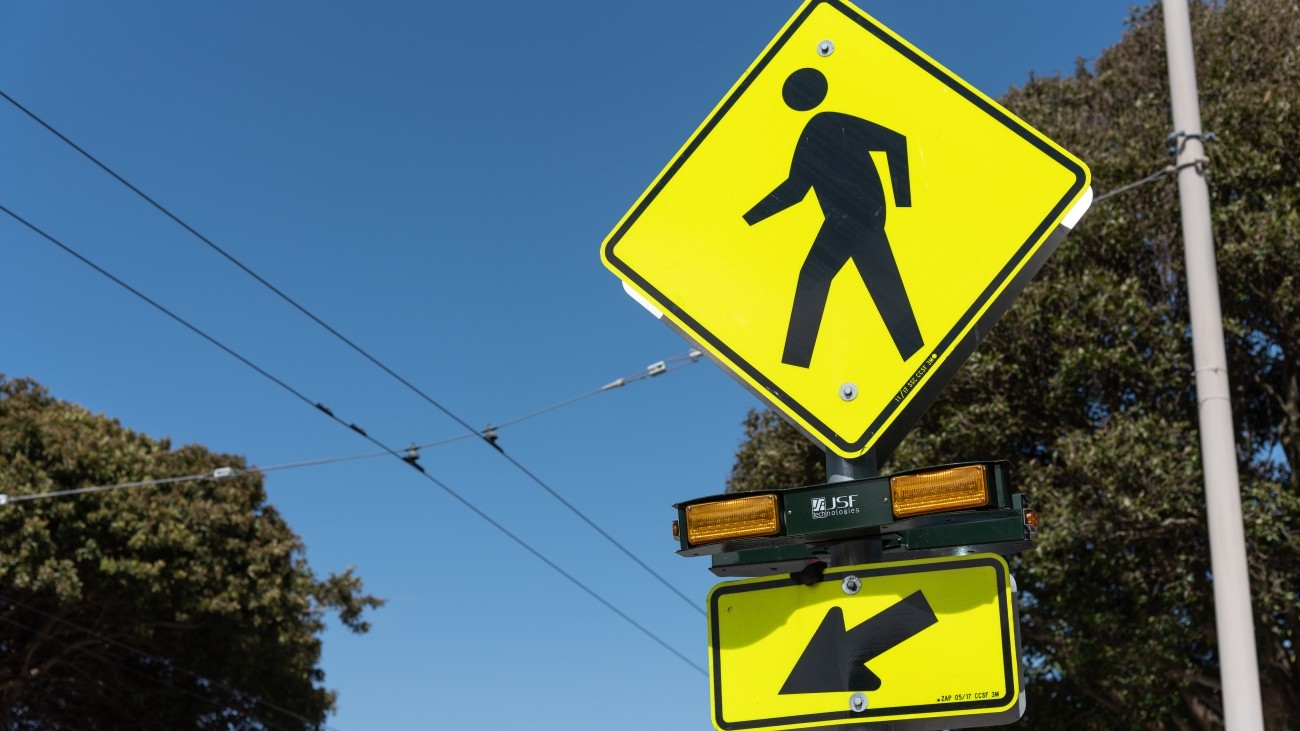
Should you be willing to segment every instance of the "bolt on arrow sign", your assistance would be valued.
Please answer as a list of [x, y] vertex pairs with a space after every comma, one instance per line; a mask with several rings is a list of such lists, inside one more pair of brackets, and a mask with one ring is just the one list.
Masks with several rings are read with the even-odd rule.
[[919, 590], [850, 630], [845, 627], [843, 611], [838, 605], [830, 608], [780, 690], [780, 694], [794, 694], [846, 691], [875, 691], [881, 687], [882, 680], [865, 665], [873, 659], [935, 624], [938, 620], [924, 594]]

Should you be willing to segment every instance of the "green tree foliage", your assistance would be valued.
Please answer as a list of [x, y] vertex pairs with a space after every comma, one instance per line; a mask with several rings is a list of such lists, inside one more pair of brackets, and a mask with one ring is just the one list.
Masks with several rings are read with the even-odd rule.
[[[361, 592], [361, 581], [349, 571], [320, 580], [307, 565], [300, 540], [266, 500], [259, 474], [146, 489], [108, 491], [72, 497], [8, 502], [0, 508], [0, 729], [319, 729], [335, 701], [318, 666], [325, 611], [337, 611], [342, 624], [364, 633], [363, 611], [382, 602]], [[13, 496], [245, 467], [243, 459], [190, 445], [177, 449], [50, 396], [34, 382], [0, 378], [0, 492]]]
[[[888, 462], [895, 470], [972, 459], [1010, 459], [1016, 484], [1032, 496], [1043, 522], [1038, 548], [1016, 560], [1029, 679], [1026, 726], [1038, 729], [1222, 728], [1222, 714], [1188, 310], [1176, 183], [1170, 176], [1098, 202]], [[1266, 726], [1271, 730], [1300, 728], [1300, 676], [1296, 654], [1300, 564], [1300, 280], [1300, 5], [1293, 0], [1234, 0], [1192, 7], [1203, 120], [1218, 137], [1210, 146], [1208, 170], [1233, 400]], [[1134, 12], [1123, 40], [1067, 78], [1035, 78], [1005, 96], [1003, 104], [1089, 163], [1098, 192], [1114, 189], [1169, 166], [1170, 115], [1162, 15], [1157, 4]], [[750, 414], [729, 489], [802, 485], [817, 480], [817, 451], [771, 414]]]
[[825, 454], [814, 443], [804, 438], [796, 428], [772, 411], [751, 410], [744, 421], [745, 440], [738, 451], [727, 485], [727, 492], [750, 490], [767, 490], [823, 483], [825, 479]]

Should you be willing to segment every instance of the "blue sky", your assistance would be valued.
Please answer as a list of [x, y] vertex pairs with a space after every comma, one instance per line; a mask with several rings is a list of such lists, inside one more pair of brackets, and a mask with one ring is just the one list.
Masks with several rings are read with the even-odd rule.
[[[0, 88], [472, 426], [509, 421], [686, 352], [687, 345], [628, 298], [597, 256], [604, 237], [798, 5], [787, 0], [521, 3], [0, 2]], [[355, 566], [371, 591], [389, 600], [364, 637], [333, 628], [325, 635], [324, 671], [341, 698], [330, 728], [709, 728], [706, 678], [396, 460], [385, 457], [271, 472], [269, 497], [304, 538], [310, 563], [321, 573]], [[690, 598], [684, 603], [484, 444], [472, 439], [425, 450], [421, 463], [436, 476], [699, 667], [707, 665], [703, 601], [714, 580], [703, 560], [677, 557], [669, 530], [672, 503], [721, 491], [753, 396], [705, 361], [590, 398], [502, 430], [501, 446]], [[264, 466], [373, 452], [376, 448], [160, 314], [6, 216], [0, 216], [5, 334], [0, 343], [0, 373], [35, 377], [60, 397], [177, 444], [196, 442]], [[305, 318], [17, 110], [0, 99], [0, 202], [348, 421], [395, 448], [460, 436], [462, 428]], [[863, 9], [994, 98], [1035, 74], [1067, 73], [1119, 39], [1130, 3], [960, 2], [864, 2]]]

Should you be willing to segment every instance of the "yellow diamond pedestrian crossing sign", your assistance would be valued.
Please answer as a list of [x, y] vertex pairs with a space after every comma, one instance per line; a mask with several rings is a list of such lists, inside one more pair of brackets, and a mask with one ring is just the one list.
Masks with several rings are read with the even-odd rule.
[[843, 0], [807, 0], [605, 240], [601, 258], [636, 297], [826, 448], [846, 457], [891, 451], [1086, 209], [1091, 199], [1088, 169], [1082, 162], [858, 9]]

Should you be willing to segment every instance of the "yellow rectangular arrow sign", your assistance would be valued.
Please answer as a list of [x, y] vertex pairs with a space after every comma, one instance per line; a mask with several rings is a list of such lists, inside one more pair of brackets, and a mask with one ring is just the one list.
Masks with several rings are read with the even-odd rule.
[[[788, 575], [730, 582], [715, 587], [708, 597], [713, 723], [719, 730], [826, 728], [887, 721], [934, 728], [1010, 723], [1023, 712], [1019, 666], [1018, 623], [1008, 568], [1004, 558], [994, 554], [975, 555], [831, 568], [812, 586], [796, 583]], [[942, 719], [942, 724], [926, 724], [925, 719]]]

